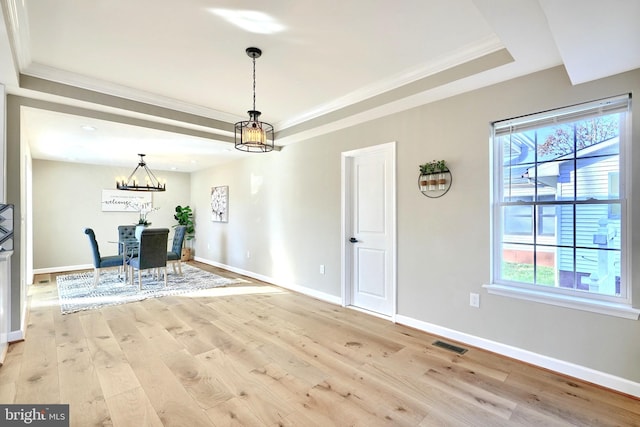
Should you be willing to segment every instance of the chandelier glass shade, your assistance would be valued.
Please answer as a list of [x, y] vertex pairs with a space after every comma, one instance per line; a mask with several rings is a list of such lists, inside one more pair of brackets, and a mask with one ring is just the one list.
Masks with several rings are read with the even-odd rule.
[[[138, 154], [140, 157], [140, 161], [128, 178], [120, 177], [116, 178], [116, 186], [118, 190], [139, 191], [145, 191], [160, 192], [166, 190], [166, 182], [163, 180], [159, 180], [151, 170], [147, 166], [144, 160], [145, 154]], [[144, 183], [138, 181], [136, 174], [140, 170], [144, 175]]]
[[268, 123], [259, 121], [260, 112], [255, 109], [255, 60], [260, 57], [262, 53], [259, 48], [250, 47], [245, 50], [247, 54], [253, 61], [253, 109], [248, 111], [249, 120], [235, 123], [235, 130], [234, 134], [235, 148], [242, 151], [251, 152], [268, 152], [274, 150], [274, 129], [272, 125]]
[[261, 113], [259, 111], [252, 110], [248, 111], [250, 118], [248, 121], [243, 121], [235, 123], [235, 147], [241, 151], [254, 152], [267, 152], [273, 150], [274, 144], [274, 129], [272, 125], [257, 120]]

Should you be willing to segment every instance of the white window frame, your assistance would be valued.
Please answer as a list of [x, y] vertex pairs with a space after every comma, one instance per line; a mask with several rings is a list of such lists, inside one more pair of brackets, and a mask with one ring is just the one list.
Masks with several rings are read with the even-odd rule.
[[[491, 147], [491, 228], [491, 283], [483, 286], [489, 293], [509, 297], [636, 320], [640, 318], [640, 309], [632, 307], [631, 267], [629, 262], [632, 258], [631, 249], [630, 207], [628, 203], [631, 193], [631, 97], [629, 93], [620, 96], [511, 119], [492, 122]], [[620, 148], [619, 159], [621, 213], [621, 288], [621, 297], [615, 297], [579, 292], [570, 289], [548, 288], [538, 285], [499, 281], [498, 277], [502, 262], [500, 251], [502, 238], [502, 229], [501, 222], [505, 221], [500, 214], [501, 204], [497, 199], [501, 196], [503, 183], [502, 164], [503, 160], [502, 145], [496, 142], [496, 130], [512, 129], [516, 132], [529, 128], [543, 127], [547, 123], [551, 125], [557, 121], [576, 121], [594, 114], [602, 114], [626, 111], [624, 136], [621, 132], [619, 143]]]

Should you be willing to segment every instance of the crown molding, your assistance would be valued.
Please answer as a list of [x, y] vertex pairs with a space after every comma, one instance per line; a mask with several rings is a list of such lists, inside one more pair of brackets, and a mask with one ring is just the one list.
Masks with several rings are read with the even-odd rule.
[[505, 48], [503, 44], [495, 34], [487, 37], [456, 51], [451, 52], [425, 64], [412, 68], [371, 85], [319, 106], [300, 115], [280, 122], [275, 125], [277, 129], [282, 130], [319, 117], [370, 98], [449, 69]]
[[9, 38], [15, 63], [17, 63], [18, 72], [28, 65], [31, 61], [28, 20], [26, 17], [26, 10], [24, 7], [24, 2], [19, 0], [2, 0], [1, 4], [7, 29], [7, 34]]
[[201, 106], [158, 95], [150, 92], [143, 91], [101, 80], [66, 71], [39, 63], [33, 62], [28, 65], [22, 72], [22, 74], [71, 86], [127, 99], [134, 101], [157, 106], [195, 115], [214, 119], [230, 123], [234, 123], [244, 119], [243, 116], [238, 116]]

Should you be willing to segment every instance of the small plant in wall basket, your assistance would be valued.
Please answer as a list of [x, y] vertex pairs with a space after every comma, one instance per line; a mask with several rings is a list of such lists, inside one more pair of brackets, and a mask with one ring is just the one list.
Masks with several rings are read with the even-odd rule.
[[427, 190], [429, 178], [429, 176], [433, 173], [434, 169], [434, 165], [431, 163], [426, 163], [419, 166], [421, 176], [420, 177], [420, 187], [422, 191], [423, 191]]
[[446, 161], [444, 160], [437, 160], [439, 161], [435, 161], [435, 166], [438, 172], [448, 172], [449, 170], [446, 164]]
[[450, 171], [445, 160], [432, 160], [434, 161], [419, 165], [420, 172], [419, 183], [420, 189], [423, 193], [427, 191], [430, 192], [437, 192], [441, 190], [448, 190], [448, 186], [450, 185]]

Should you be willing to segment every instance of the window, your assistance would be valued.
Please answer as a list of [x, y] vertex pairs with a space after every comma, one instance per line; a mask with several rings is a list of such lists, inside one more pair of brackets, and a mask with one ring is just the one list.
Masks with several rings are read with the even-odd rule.
[[550, 298], [575, 299], [630, 305], [630, 287], [625, 268], [629, 255], [626, 249], [626, 198], [625, 151], [629, 133], [630, 95], [609, 99], [493, 123], [493, 226], [492, 247], [493, 253], [492, 286], [504, 289], [529, 291]]

